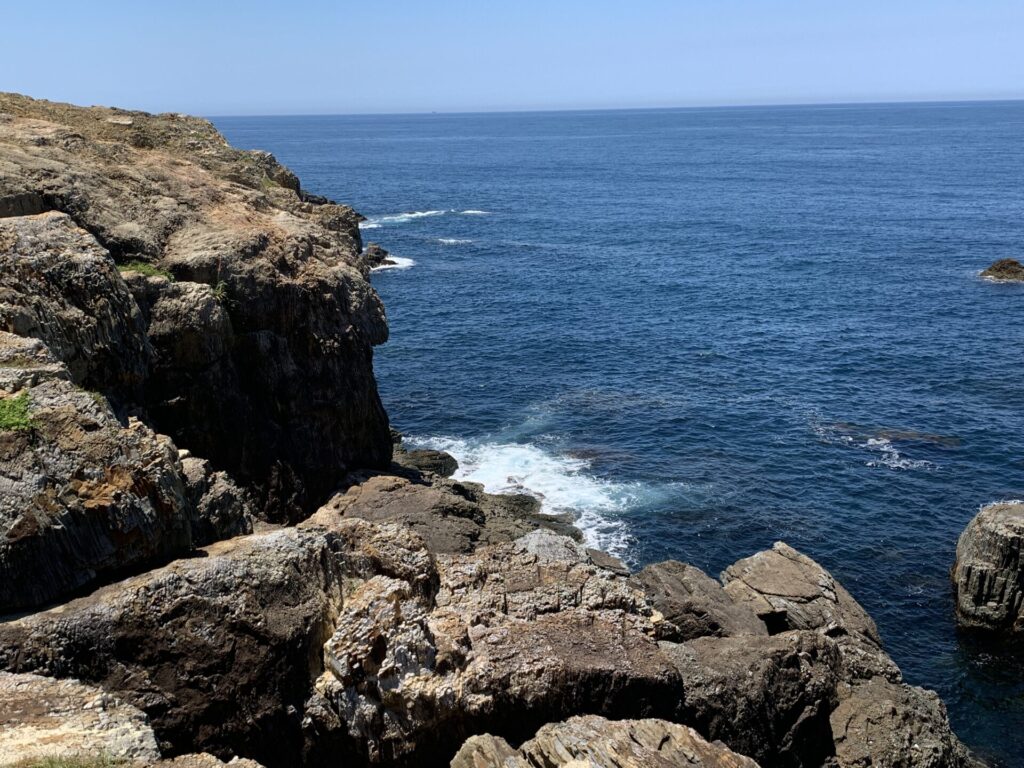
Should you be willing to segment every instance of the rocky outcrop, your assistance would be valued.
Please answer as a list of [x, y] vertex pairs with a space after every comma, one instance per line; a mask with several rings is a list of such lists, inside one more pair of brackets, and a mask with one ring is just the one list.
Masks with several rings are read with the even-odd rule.
[[973, 518], [959, 538], [956, 553], [956, 559], [952, 572], [957, 616], [961, 625], [965, 627], [1015, 633], [1024, 631], [1024, 507], [1022, 502], [1001, 502], [986, 506]]
[[997, 261], [981, 273], [981, 276], [999, 281], [1005, 281], [1020, 282], [1024, 281], [1024, 265], [1014, 259], [1006, 258]]
[[564, 518], [541, 514], [539, 502], [532, 497], [486, 494], [478, 484], [462, 483], [435, 478], [432, 483], [386, 475], [373, 477], [343, 494], [335, 497], [326, 505], [341, 515], [379, 522], [392, 522], [407, 526], [424, 538], [430, 551], [441, 553], [471, 553], [478, 545], [511, 541], [539, 527], [543, 527], [579, 537], [579, 532]]
[[144, 714], [136, 708], [101, 690], [72, 680], [57, 680], [36, 675], [0, 673], [0, 767], [60, 755], [102, 755], [109, 759], [131, 761], [137, 763], [152, 763], [161, 759], [156, 740]]
[[[250, 529], [248, 512], [227, 476], [219, 476], [217, 484], [188, 480], [172, 442], [133, 419], [122, 425], [103, 397], [74, 385], [69, 368], [57, 362], [40, 341], [0, 332], [0, 398], [24, 402], [28, 421], [25, 428], [0, 431], [0, 613], [37, 606], [101, 578], [110, 578], [152, 563], [186, 555], [196, 546]], [[224, 501], [235, 493], [233, 504]]]
[[740, 635], [768, 635], [766, 626], [746, 604], [735, 602], [719, 583], [693, 566], [675, 561], [668, 561], [648, 566], [633, 577], [632, 582], [649, 597], [654, 608], [662, 614], [666, 621], [660, 625], [662, 639], [681, 642], [707, 636], [722, 637]]
[[[108, 394], [119, 408], [139, 414], [153, 427], [253, 490], [266, 518], [297, 520], [314, 510], [354, 467], [388, 467], [391, 453], [387, 422], [373, 379], [371, 347], [388, 336], [383, 307], [360, 271], [359, 216], [348, 208], [302, 195], [296, 177], [266, 153], [233, 150], [207, 121], [179, 115], [157, 115], [100, 108], [80, 108], [1, 93], [0, 211], [6, 216], [0, 236], [0, 329], [40, 338], [67, 364], [76, 384]], [[122, 281], [114, 262], [130, 277]]]
[[392, 266], [396, 264], [394, 260], [390, 258], [390, 253], [378, 244], [374, 243], [368, 243], [365, 249], [360, 256], [360, 265], [366, 275], [372, 270], [384, 266]]
[[394, 454], [394, 460], [397, 465], [422, 473], [433, 474], [443, 477], [450, 477], [455, 474], [458, 469], [458, 463], [455, 458], [446, 452], [428, 449], [417, 449], [407, 450], [396, 444]]
[[451, 768], [558, 768], [562, 766], [597, 768], [676, 768], [683, 765], [699, 768], [758, 768], [753, 760], [737, 754], [720, 744], [710, 744], [690, 727], [655, 719], [612, 721], [596, 716], [573, 717], [565, 722], [546, 725], [516, 751], [504, 739], [488, 735], [470, 737], [451, 762]]
[[206, 751], [223, 756], [234, 754], [264, 758], [269, 764], [286, 765], [297, 755], [302, 704], [319, 669], [321, 646], [331, 632], [342, 601], [343, 566], [331, 548], [341, 541], [314, 530], [292, 528], [244, 537], [212, 545], [194, 557], [112, 585], [57, 608], [0, 624], [0, 667], [64, 678], [78, 678], [117, 694], [147, 714], [166, 754]]

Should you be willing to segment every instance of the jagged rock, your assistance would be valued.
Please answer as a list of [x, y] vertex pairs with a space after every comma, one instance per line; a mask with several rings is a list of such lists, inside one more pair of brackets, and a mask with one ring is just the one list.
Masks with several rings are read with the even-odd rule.
[[278, 530], [220, 542], [187, 559], [107, 587], [60, 607], [0, 624], [0, 668], [86, 680], [114, 692], [147, 713], [163, 749], [173, 752], [207, 751], [222, 757], [241, 753], [272, 765], [292, 765], [299, 754], [301, 707], [320, 668], [321, 647], [331, 633], [342, 602], [344, 558], [333, 550], [358, 545], [364, 539], [356, 534], [349, 542], [316, 527]]
[[945, 707], [936, 693], [919, 688], [894, 684], [876, 676], [872, 681], [856, 686], [831, 714], [831, 725], [835, 741], [836, 761], [840, 768], [867, 768], [871, 766], [885, 766], [889, 768], [961, 768], [965, 766], [979, 766], [949, 729]]
[[774, 636], [703, 637], [681, 645], [662, 643], [661, 647], [674, 661], [682, 680], [679, 719], [695, 727], [708, 738], [722, 741], [732, 749], [769, 766], [820, 766], [833, 750], [828, 716], [837, 702], [840, 662], [838, 649], [833, 641], [815, 632], [788, 632]]
[[327, 505], [346, 517], [356, 517], [377, 522], [393, 522], [407, 526], [424, 538], [430, 551], [442, 553], [471, 552], [477, 545], [510, 541], [542, 526], [562, 532], [572, 528], [563, 519], [538, 513], [539, 504], [530, 497], [486, 495], [479, 486], [442, 480], [429, 485], [405, 478], [383, 475], [373, 477], [333, 498]]
[[155, 768], [221, 768], [221, 766], [232, 766], [236, 768], [264, 768], [261, 764], [253, 760], [242, 758], [233, 758], [226, 763], [207, 753], [199, 753], [180, 756], [172, 759], [162, 760], [154, 764]]
[[36, 216], [0, 219], [0, 330], [42, 340], [58, 360], [66, 363], [77, 385], [125, 397], [140, 396], [152, 352], [146, 337], [142, 316], [110, 256], [95, 239], [63, 213], [49, 212]]
[[[835, 742], [839, 766], [894, 765], [918, 765], [900, 762], [918, 754], [922, 765], [964, 767], [972, 764], [972, 758], [951, 730], [944, 708], [934, 693], [903, 684], [899, 668], [885, 652], [872, 619], [854, 599], [821, 565], [779, 541], [771, 549], [735, 563], [723, 575], [728, 593], [751, 606], [774, 630], [812, 630], [833, 640], [839, 657], [837, 694], [841, 703], [832, 716], [833, 731], [843, 725], [846, 742], [842, 748]], [[927, 745], [928, 758], [897, 745]], [[873, 762], [864, 762], [868, 754]]]
[[[8, 213], [36, 212], [35, 221], [4, 226], [46, 230], [42, 259], [77, 237], [82, 255], [65, 259], [68, 276], [40, 272], [27, 279], [0, 268], [0, 303], [19, 309], [18, 316], [0, 325], [45, 338], [89, 388], [121, 396], [159, 430], [257, 492], [266, 518], [296, 520], [308, 514], [357, 467], [387, 468], [392, 446], [372, 371], [372, 346], [387, 339], [387, 326], [380, 300], [360, 271], [359, 215], [344, 206], [303, 200], [296, 177], [267, 153], [233, 150], [205, 119], [73, 106], [0, 93], [0, 110], [12, 117], [0, 122], [4, 169], [0, 181], [0, 210]], [[139, 310], [113, 268], [113, 260], [125, 267], [138, 260], [176, 279], [148, 279], [140, 298], [149, 324], [138, 329]], [[50, 312], [72, 319], [74, 309], [81, 310], [81, 322], [52, 328], [38, 320]], [[145, 359], [152, 360], [139, 389], [135, 385]], [[92, 270], [83, 276], [71, 270], [74, 259]], [[10, 236], [0, 240], [0, 251], [8, 251]], [[56, 343], [58, 336], [73, 342], [65, 347]]]
[[361, 265], [366, 272], [381, 266], [394, 265], [396, 262], [390, 258], [390, 253], [378, 244], [369, 242], [360, 257]]
[[186, 495], [194, 510], [193, 540], [200, 545], [252, 532], [251, 505], [246, 492], [238, 487], [227, 473], [215, 471], [209, 461], [189, 456], [181, 459], [182, 476], [184, 480]]
[[1010, 258], [1006, 258], [997, 261], [981, 273], [982, 277], [987, 277], [995, 280], [1019, 282], [1024, 280], [1024, 266], [1019, 261]]
[[735, 753], [722, 745], [709, 743], [691, 728], [662, 720], [653, 719], [612, 721], [596, 716], [573, 717], [564, 722], [546, 725], [516, 751], [503, 738], [492, 736], [473, 736], [465, 743], [451, 763], [451, 768], [559, 768], [563, 766], [586, 768], [675, 768], [681, 765], [712, 768], [757, 768], [757, 764], [749, 758]]
[[144, 714], [136, 708], [101, 690], [72, 680], [58, 680], [31, 674], [11, 674], [0, 671], [0, 765], [6, 766], [57, 755], [103, 755], [108, 758], [150, 763], [160, 759], [156, 740]]
[[432, 473], [444, 477], [451, 477], [458, 469], [458, 463], [456, 459], [446, 452], [428, 449], [398, 450], [394, 455], [394, 461], [401, 466], [421, 472]]
[[726, 593], [720, 584], [693, 566], [675, 561], [668, 561], [648, 566], [633, 577], [633, 584], [647, 594], [653, 605], [667, 620], [662, 626], [662, 639], [682, 642], [704, 636], [768, 635], [764, 624], [746, 604], [738, 604]]
[[[339, 752], [358, 755], [375, 763], [393, 761], [399, 764], [439, 764], [457, 751], [461, 734], [485, 731], [524, 739], [545, 722], [586, 710], [622, 717], [670, 712], [679, 702], [678, 672], [653, 639], [654, 629], [644, 597], [622, 578], [594, 566], [571, 539], [564, 539], [560, 549], [545, 547], [545, 555], [534, 554], [530, 541], [479, 548], [474, 554], [438, 555], [439, 588], [433, 601], [418, 598], [400, 578], [370, 578], [351, 596], [325, 649], [325, 670], [307, 707], [310, 761]], [[546, 556], [555, 551], [567, 556]]]
[[1022, 502], [1001, 502], [986, 506], [973, 518], [959, 538], [952, 575], [958, 621], [965, 627], [1005, 631], [1015, 633], [1024, 631], [1024, 507]]
[[31, 427], [0, 432], [0, 613], [37, 606], [102, 577], [188, 553], [203, 534], [219, 532], [220, 520], [205, 518], [188, 501], [174, 444], [132, 419], [125, 427], [117, 420], [104, 399], [74, 386], [67, 368], [57, 363], [40, 342], [0, 332], [0, 397], [25, 397]]
[[811, 559], [782, 542], [776, 542], [771, 550], [761, 552], [733, 564], [722, 575], [726, 592], [737, 602], [746, 605], [763, 620], [771, 632], [788, 629], [820, 629], [859, 634], [875, 643], [880, 644], [877, 628], [868, 614], [828, 572]]

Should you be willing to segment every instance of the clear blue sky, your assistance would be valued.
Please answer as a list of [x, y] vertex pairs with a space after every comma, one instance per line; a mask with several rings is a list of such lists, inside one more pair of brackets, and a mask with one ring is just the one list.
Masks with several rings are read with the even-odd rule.
[[701, 0], [619, 0], [513, 0], [509, 2], [446, 0], [292, 1], [176, 0], [32, 0], [3, 3], [0, 88], [57, 100], [214, 115], [642, 107], [698, 105], [999, 98], [1024, 98], [1024, 0]]

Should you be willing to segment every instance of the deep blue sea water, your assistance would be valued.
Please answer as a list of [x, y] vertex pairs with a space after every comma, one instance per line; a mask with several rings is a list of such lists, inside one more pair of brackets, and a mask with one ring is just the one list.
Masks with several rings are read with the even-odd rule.
[[543, 495], [547, 508], [575, 511], [592, 540], [638, 565], [667, 558], [689, 561], [713, 573], [781, 538], [827, 566], [875, 617], [887, 646], [910, 682], [939, 690], [960, 736], [981, 754], [1006, 765], [1024, 766], [1024, 668], [1020, 658], [956, 635], [948, 576], [958, 535], [982, 503], [1024, 496], [1024, 286], [984, 282], [976, 273], [1000, 257], [1024, 258], [1024, 102], [508, 114], [215, 119], [234, 145], [270, 150], [299, 174], [305, 188], [350, 204], [369, 217], [362, 234], [407, 261], [372, 277], [390, 316], [391, 340], [375, 354], [380, 390], [394, 424], [414, 440], [445, 447], [461, 460], [464, 474], [496, 490], [525, 488]]

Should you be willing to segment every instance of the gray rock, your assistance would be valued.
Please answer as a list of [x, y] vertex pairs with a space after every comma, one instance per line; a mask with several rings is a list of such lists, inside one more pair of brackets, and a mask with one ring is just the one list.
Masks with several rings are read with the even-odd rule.
[[559, 723], [546, 725], [517, 750], [512, 749], [503, 738], [491, 736], [476, 736], [468, 739], [451, 763], [451, 768], [557, 768], [564, 766], [595, 768], [676, 768], [684, 765], [699, 768], [757, 768], [757, 764], [749, 758], [737, 754], [720, 744], [710, 744], [694, 730], [686, 726], [655, 719], [611, 721], [597, 716], [581, 716]]
[[403, 467], [421, 472], [431, 473], [444, 477], [451, 477], [458, 469], [458, 462], [454, 457], [443, 451], [424, 449], [406, 450], [396, 451], [394, 455], [394, 462]]
[[986, 506], [973, 518], [959, 538], [956, 553], [956, 560], [952, 571], [957, 617], [961, 625], [966, 627], [1017, 633], [1024, 631], [1024, 529], [1024, 502], [1001, 502]]
[[632, 577], [633, 584], [647, 594], [654, 608], [664, 616], [666, 623], [662, 625], [662, 639], [682, 642], [704, 636], [767, 635], [767, 629], [746, 603], [736, 603], [720, 584], [693, 566], [675, 561], [667, 561], [648, 566]]
[[101, 690], [72, 680], [57, 680], [36, 675], [0, 672], [0, 765], [23, 765], [58, 755], [103, 755], [108, 758], [138, 762], [157, 762], [160, 756], [155, 736], [144, 714], [136, 708]]

